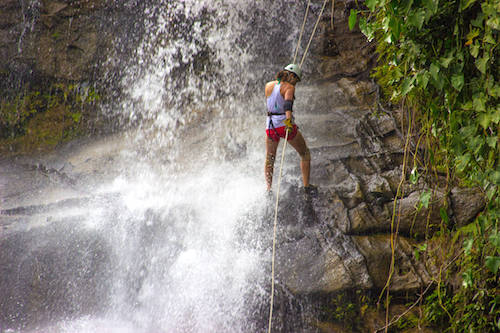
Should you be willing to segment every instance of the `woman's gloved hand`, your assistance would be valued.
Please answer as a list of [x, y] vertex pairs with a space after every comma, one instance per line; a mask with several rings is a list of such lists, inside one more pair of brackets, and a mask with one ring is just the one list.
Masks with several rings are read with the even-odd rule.
[[286, 129], [287, 131], [292, 132], [293, 128], [292, 119], [290, 118], [288, 118], [284, 120], [284, 125], [285, 123]]

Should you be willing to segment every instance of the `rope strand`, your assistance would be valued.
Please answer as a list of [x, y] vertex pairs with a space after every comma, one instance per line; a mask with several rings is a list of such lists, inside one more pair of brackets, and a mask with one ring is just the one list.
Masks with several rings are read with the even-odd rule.
[[282, 152], [281, 162], [279, 174], [277, 191], [275, 208], [275, 212], [273, 233], [273, 237], [272, 260], [272, 271], [271, 298], [270, 307], [269, 320], [268, 333], [271, 333], [272, 322], [273, 306], [274, 294], [275, 258], [276, 241], [277, 221], [278, 207], [280, 191], [280, 186], [284, 161], [285, 151], [287, 143], [288, 135], [288, 130], [286, 130], [284, 145]]
[[315, 25], [312, 33], [309, 40], [308, 44], [306, 48], [299, 66], [301, 68], [306, 56], [311, 43], [318, 25], [321, 18], [326, 5], [329, 0], [325, 0], [323, 4], [322, 8]]
[[335, 0], [332, 0], [331, 18], [331, 28], [333, 32], [334, 26], [334, 12], [335, 4]]
[[[278, 206], [279, 202], [280, 188], [284, 159], [288, 136], [288, 129], [286, 132], [284, 145], [283, 149], [279, 174], [275, 208], [273, 232], [272, 262], [271, 290], [270, 309], [269, 316], [268, 333], [271, 333], [272, 325], [272, 321], [274, 298], [275, 270], [275, 262], [276, 242], [277, 224]], [[310, 38], [307, 46], [301, 60], [299, 67], [301, 67], [304, 61], [320, 20], [327, 3], [330, 0], [325, 0], [322, 7], [320, 14], [317, 20]], [[309, 10], [311, 0], [309, 0], [300, 33], [299, 38], [294, 56], [293, 63], [296, 63], [296, 59], [301, 40], [303, 34], [308, 12]], [[333, 2], [332, 4], [332, 12], [333, 10]]]
[[298, 53], [298, 50], [301, 43], [302, 36], [304, 31], [306, 21], [310, 5], [311, 0], [309, 0], [307, 6], [303, 21], [300, 34], [299, 35], [299, 39], [296, 48], [293, 60], [293, 64], [294, 62], [295, 64]]

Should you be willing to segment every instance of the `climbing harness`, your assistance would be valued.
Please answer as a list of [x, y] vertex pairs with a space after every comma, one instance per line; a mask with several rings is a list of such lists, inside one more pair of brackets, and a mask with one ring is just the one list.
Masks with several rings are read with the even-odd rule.
[[[281, 113], [276, 113], [268, 112], [268, 114], [267, 114], [270, 120], [270, 125], [276, 136], [277, 137], [279, 138], [279, 134], [275, 127], [273, 122], [272, 120], [272, 116], [275, 115], [284, 115]], [[271, 136], [270, 138], [272, 139]]]
[[[271, 333], [274, 297], [275, 271], [275, 260], [276, 242], [277, 220], [278, 208], [280, 191], [280, 187], [283, 165], [284, 161], [285, 151], [288, 139], [288, 130], [286, 130], [285, 139], [282, 154], [280, 169], [279, 173], [276, 199], [274, 220], [273, 237], [272, 260], [271, 293], [269, 318], [268, 333]], [[327, 3], [330, 0], [325, 0], [311, 35], [309, 41], [305, 50], [298, 68], [300, 70], [304, 61], [322, 15]], [[304, 31], [306, 20], [310, 5], [311, 0], [309, 0], [307, 6], [297, 45], [296, 50], [294, 55], [293, 64], [296, 64], [296, 59], [302, 36]], [[271, 123], [272, 126], [272, 120]]]

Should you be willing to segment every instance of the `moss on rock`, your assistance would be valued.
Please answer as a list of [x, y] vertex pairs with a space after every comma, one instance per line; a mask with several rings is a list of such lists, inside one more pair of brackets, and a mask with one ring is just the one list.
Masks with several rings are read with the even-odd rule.
[[78, 85], [62, 83], [56, 83], [43, 90], [33, 89], [22, 93], [10, 99], [6, 99], [0, 103], [0, 152], [4, 153], [19, 154], [40, 151], [50, 151], [59, 144], [66, 142], [78, 136], [85, 134], [85, 126], [95, 109], [95, 102], [100, 98], [93, 88], [85, 88]]

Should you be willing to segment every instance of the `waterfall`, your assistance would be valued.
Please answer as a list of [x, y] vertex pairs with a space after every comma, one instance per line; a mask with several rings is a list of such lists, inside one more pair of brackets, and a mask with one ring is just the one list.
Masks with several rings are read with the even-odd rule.
[[[126, 57], [111, 54], [107, 66], [120, 73], [118, 82], [119, 98], [102, 110], [124, 129], [115, 137], [119, 147], [107, 165], [89, 175], [74, 188], [77, 198], [44, 208], [30, 215], [9, 240], [11, 268], [19, 278], [9, 295], [12, 305], [5, 332], [257, 332], [265, 325], [269, 299], [271, 226], [266, 209], [269, 205], [263, 173], [265, 105], [262, 88], [293, 55], [305, 5], [289, 1], [198, 0], [149, 0], [141, 3], [129, 0], [116, 6], [139, 6], [142, 11], [135, 21], [137, 48]], [[116, 48], [127, 41], [126, 36], [116, 41]], [[52, 293], [52, 299], [34, 297]]]

